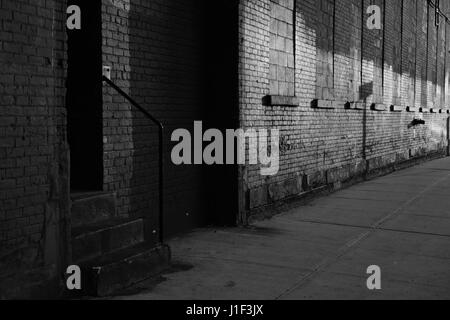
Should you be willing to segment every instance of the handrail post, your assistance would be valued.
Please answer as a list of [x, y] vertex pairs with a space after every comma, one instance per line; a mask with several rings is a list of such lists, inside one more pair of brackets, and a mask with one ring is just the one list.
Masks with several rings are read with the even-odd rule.
[[159, 238], [160, 245], [164, 243], [164, 128], [163, 124], [154, 117], [146, 110], [135, 101], [125, 92], [115, 84], [111, 80], [104, 76], [102, 76], [103, 82], [105, 82], [121, 95], [155, 124], [158, 126], [159, 130]]
[[160, 245], [164, 243], [164, 200], [163, 194], [164, 190], [164, 147], [164, 127], [160, 122], [159, 129], [159, 213], [160, 211], [159, 220], [159, 237]]

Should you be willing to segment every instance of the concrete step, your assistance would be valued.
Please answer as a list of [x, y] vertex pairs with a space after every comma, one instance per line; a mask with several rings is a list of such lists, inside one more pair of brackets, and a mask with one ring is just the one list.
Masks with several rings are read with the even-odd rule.
[[74, 262], [78, 263], [99, 257], [106, 254], [142, 243], [144, 240], [144, 223], [143, 219], [111, 219], [111, 220], [94, 224], [87, 226], [72, 228], [72, 257]]
[[141, 244], [119, 251], [85, 263], [81, 264], [82, 274], [82, 291], [84, 295], [98, 297], [102, 297], [109, 296], [122, 289], [126, 288], [142, 281], [153, 277], [159, 274], [168, 268], [171, 260], [171, 253], [169, 247], [165, 245], [158, 246]]
[[71, 223], [74, 228], [92, 224], [111, 219], [116, 217], [116, 197], [115, 193], [95, 192], [73, 192], [71, 195], [72, 204], [71, 211]]

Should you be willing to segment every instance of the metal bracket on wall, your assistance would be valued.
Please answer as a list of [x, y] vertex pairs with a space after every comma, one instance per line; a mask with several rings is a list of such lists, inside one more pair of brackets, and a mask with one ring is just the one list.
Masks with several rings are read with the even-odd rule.
[[393, 112], [402, 112], [406, 109], [402, 106], [396, 105], [391, 105], [390, 107], [390, 111]]
[[380, 111], [385, 111], [387, 110], [387, 106], [385, 104], [377, 103], [373, 103], [371, 106], [371, 110], [373, 111], [377, 111], [382, 112]]

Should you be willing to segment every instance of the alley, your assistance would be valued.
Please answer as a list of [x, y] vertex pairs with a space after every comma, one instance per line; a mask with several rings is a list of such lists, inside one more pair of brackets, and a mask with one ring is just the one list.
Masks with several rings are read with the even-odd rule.
[[[115, 299], [269, 299], [450, 299], [450, 160], [446, 158], [397, 172], [393, 174], [360, 184], [325, 197], [318, 198], [306, 205], [292, 209], [267, 221], [259, 222], [248, 228], [198, 230], [170, 242], [173, 252], [174, 267], [172, 271], [163, 275], [160, 279], [145, 282], [125, 291]], [[382, 290], [372, 292], [366, 288], [367, 268], [372, 265], [380, 266], [382, 274]]]

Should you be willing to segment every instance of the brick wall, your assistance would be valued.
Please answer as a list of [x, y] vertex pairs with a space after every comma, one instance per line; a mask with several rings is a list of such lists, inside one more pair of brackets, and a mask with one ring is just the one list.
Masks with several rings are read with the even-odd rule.
[[[446, 52], [448, 55], [448, 51], [446, 51], [446, 31], [447, 24], [444, 19], [440, 16], [439, 24], [437, 28], [437, 60], [436, 67], [437, 71], [436, 78], [436, 105], [439, 106], [445, 105], [445, 88], [446, 90], [445, 81], [445, 74]], [[443, 1], [442, 4], [443, 10], [446, 10], [446, 5], [448, 2]], [[449, 11], [443, 11], [447, 13]]]
[[417, 55], [417, 26], [418, 22], [417, 15], [417, 1], [404, 1], [403, 4], [402, 17], [403, 21], [402, 26], [402, 43], [401, 47], [402, 51], [401, 56], [402, 64], [401, 91], [400, 93], [401, 105], [406, 105], [415, 106], [416, 75], [417, 71], [416, 69]]
[[[271, 94], [270, 48], [271, 20], [271, 9], [276, 1], [259, 1], [245, 0], [240, 3], [240, 93], [241, 127], [255, 127], [277, 128], [281, 130], [280, 153], [281, 170], [278, 175], [269, 178], [260, 176], [258, 166], [247, 166], [243, 171], [243, 191], [248, 200], [245, 208], [250, 211], [302, 193], [316, 187], [330, 185], [336, 187], [353, 177], [365, 175], [411, 159], [435, 153], [443, 153], [448, 143], [447, 130], [448, 88], [448, 50], [448, 25], [441, 21], [439, 29], [435, 24], [435, 10], [424, 1], [368, 0], [319, 1], [295, 0], [296, 13], [293, 18], [295, 34], [295, 87], [296, 105], [284, 106], [262, 103], [262, 98]], [[379, 30], [369, 30], [366, 25], [368, 6], [376, 4], [381, 7], [383, 28]], [[427, 125], [413, 128], [407, 127], [414, 118], [423, 118]], [[447, 1], [441, 1], [441, 9], [449, 8]], [[413, 107], [423, 108], [422, 112]]]
[[[103, 0], [102, 13], [103, 29], [103, 64], [112, 67], [112, 80], [165, 125], [165, 207], [165, 218], [168, 223], [166, 232], [172, 234], [198, 226], [203, 218], [200, 213], [205, 211], [202, 207], [202, 188], [203, 176], [201, 166], [173, 166], [170, 157], [170, 152], [173, 145], [169, 143], [173, 130], [184, 128], [193, 131], [194, 120], [203, 120], [205, 92], [200, 89], [203, 85], [202, 64], [205, 52], [202, 40], [202, 25], [204, 18], [200, 5], [196, 6], [189, 0], [172, 1], [162, 0]], [[104, 87], [103, 97], [104, 107], [104, 190], [117, 192], [119, 214], [137, 217], [147, 217], [153, 227], [157, 230], [159, 204], [158, 206], [158, 128], [108, 87]]]
[[416, 18], [417, 25], [416, 34], [417, 48], [416, 71], [416, 82], [415, 86], [416, 94], [416, 107], [425, 106], [427, 105], [427, 47], [428, 17], [428, 4], [424, 1], [417, 1], [417, 20]]
[[[330, 185], [336, 188], [353, 177], [367, 174], [407, 160], [443, 151], [448, 145], [447, 126], [449, 101], [450, 27], [443, 19], [437, 28], [434, 9], [424, 0], [240, 0], [238, 17], [228, 18], [223, 11], [228, 1], [211, 3], [186, 0], [102, 0], [102, 64], [112, 67], [112, 80], [166, 125], [165, 144], [166, 220], [170, 222], [169, 233], [174, 233], [205, 224], [216, 209], [208, 210], [209, 202], [224, 207], [233, 214], [224, 203], [237, 199], [227, 188], [237, 183], [232, 171], [205, 170], [202, 166], [172, 166], [170, 135], [177, 128], [192, 129], [194, 120], [205, 120], [208, 126], [222, 129], [232, 128], [234, 116], [238, 115], [240, 128], [277, 128], [281, 130], [281, 171], [274, 177], [262, 177], [258, 165], [241, 167], [239, 178], [243, 211], [257, 209], [318, 187]], [[32, 287], [59, 274], [66, 255], [68, 200], [68, 155], [66, 139], [65, 76], [66, 65], [65, 2], [53, 0], [0, 0], [0, 60], [2, 67], [0, 80], [0, 298], [32, 294]], [[146, 217], [151, 228], [157, 230], [158, 194], [158, 130], [110, 88], [104, 86], [103, 93], [104, 190], [117, 192], [119, 214], [123, 216]], [[373, 4], [380, 5], [383, 13], [383, 30], [368, 30], [366, 8]], [[239, 46], [238, 110], [233, 109], [233, 61], [229, 61], [234, 43]], [[263, 103], [263, 98], [272, 95], [285, 96], [288, 103]], [[413, 118], [423, 118], [427, 125], [414, 128], [407, 127]], [[233, 26], [238, 28], [238, 38], [227, 37]], [[443, 12], [450, 10], [450, 1], [440, 1]]]
[[271, 2], [270, 29], [270, 92], [272, 95], [295, 96], [295, 66], [294, 51], [293, 12], [294, 0], [280, 0]]
[[428, 14], [428, 31], [427, 44], [428, 48], [427, 53], [427, 106], [431, 108], [436, 105], [436, 96], [437, 66], [437, 29], [435, 23], [435, 14], [433, 9], [429, 7]]
[[[450, 103], [450, 60], [447, 56], [446, 59], [445, 70], [444, 89], [445, 101], [444, 105], [449, 105]], [[445, 30], [446, 36], [446, 53], [450, 52], [450, 25], [446, 23], [445, 27], [446, 31]], [[448, 2], [444, 2], [444, 8], [445, 12], [449, 12], [450, 10], [450, 3]]]
[[58, 277], [60, 273], [60, 265], [65, 255], [65, 221], [68, 210], [68, 162], [67, 157], [65, 113], [65, 7], [63, 1], [41, 0], [1, 0], [0, 5], [0, 62], [1, 66], [0, 85], [0, 283], [0, 298], [32, 295], [32, 286], [38, 282]]
[[[403, 17], [402, 1], [386, 1], [383, 5], [383, 1], [376, 3], [384, 9], [385, 17], [385, 26], [384, 30], [378, 31], [369, 31], [380, 34], [377, 43], [378, 51], [374, 52], [377, 60], [381, 59], [385, 65], [382, 69], [380, 61], [376, 69], [381, 71], [384, 77], [383, 82], [379, 82], [383, 87], [379, 95], [384, 97], [384, 99], [379, 99], [378, 102], [382, 101], [386, 104], [390, 104], [401, 105], [401, 94], [402, 54], [402, 25]], [[373, 59], [369, 58], [369, 63]], [[378, 82], [378, 78], [375, 82]]]
[[316, 58], [316, 98], [322, 100], [334, 100], [334, 69], [335, 65], [334, 56], [334, 33], [335, 25], [334, 23], [335, 7], [334, 1], [330, 0], [326, 0], [322, 1], [316, 1], [316, 8], [315, 20], [316, 27], [315, 34], [317, 51]]
[[336, 54], [334, 57], [335, 68], [334, 77], [335, 96], [337, 100], [350, 101], [357, 101], [359, 98], [359, 87], [361, 83], [361, 30], [361, 1], [356, 0], [336, 1], [336, 18], [335, 25], [334, 46], [335, 50], [342, 52], [345, 48], [349, 48], [348, 54]]
[[[450, 26], [442, 21], [437, 29], [434, 11], [425, 0], [410, 1], [384, 0], [241, 0], [239, 4], [239, 24], [230, 19], [238, 27], [239, 59], [238, 101], [240, 126], [244, 128], [280, 128], [281, 171], [274, 177], [262, 177], [258, 165], [241, 167], [239, 179], [244, 210], [262, 207], [320, 186], [331, 185], [338, 188], [341, 182], [407, 160], [443, 150], [448, 144], [446, 110], [449, 102]], [[65, 255], [65, 220], [68, 210], [65, 90], [65, 5], [58, 1], [23, 1], [0, 0], [1, 29], [0, 136], [0, 283], [7, 283], [16, 277], [26, 278], [26, 271], [45, 273], [40, 279], [54, 276]], [[188, 0], [102, 0], [102, 63], [112, 67], [112, 80], [166, 125], [165, 146], [166, 220], [170, 222], [170, 234], [204, 224], [212, 211], [205, 209], [205, 203], [223, 201], [223, 195], [232, 200], [232, 194], [200, 166], [173, 166], [170, 157], [170, 134], [177, 128], [192, 129], [193, 121], [205, 119], [211, 127], [230, 128], [229, 123], [216, 121], [225, 118], [233, 119], [235, 110], [226, 108], [232, 105], [233, 86], [226, 87], [229, 79], [223, 75], [229, 65], [223, 63], [230, 54], [220, 45], [228, 27], [221, 31], [211, 24], [223, 3], [208, 10], [206, 3], [194, 4]], [[158, 193], [158, 129], [106, 85], [103, 90], [104, 190], [117, 192], [119, 215], [145, 217], [150, 221], [149, 226], [157, 231]], [[367, 30], [365, 9], [374, 3], [382, 7], [384, 26], [383, 30]], [[263, 104], [263, 98], [271, 95], [296, 96], [279, 106], [275, 103]], [[427, 125], [415, 128], [407, 127], [413, 118], [423, 118]], [[222, 172], [222, 176], [233, 183], [234, 175]], [[440, 1], [444, 12], [450, 7], [448, 1]], [[424, 110], [407, 112], [406, 107], [420, 107]], [[390, 111], [391, 104], [403, 112]], [[214, 189], [220, 197], [213, 195], [210, 189]]]

